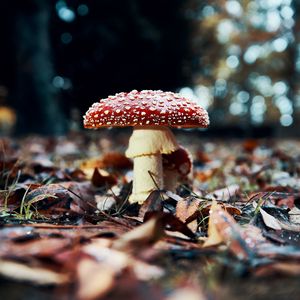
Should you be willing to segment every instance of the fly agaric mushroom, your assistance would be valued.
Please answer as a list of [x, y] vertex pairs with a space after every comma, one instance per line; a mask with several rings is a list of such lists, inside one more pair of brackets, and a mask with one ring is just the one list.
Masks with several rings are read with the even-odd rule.
[[164, 185], [164, 189], [174, 192], [176, 191], [176, 188], [179, 182], [187, 181], [187, 176], [191, 173], [192, 169], [192, 157], [189, 151], [183, 147], [181, 145], [178, 149], [170, 154], [163, 154], [162, 157], [163, 163]]
[[169, 154], [180, 148], [175, 138], [169, 127], [181, 128], [206, 127], [209, 125], [209, 119], [206, 110], [188, 99], [178, 94], [170, 92], [147, 90], [140, 91], [134, 90], [128, 93], [120, 93], [101, 100], [93, 104], [86, 113], [84, 117], [84, 127], [94, 129], [104, 127], [119, 127], [134, 126], [133, 135], [130, 138], [126, 156], [134, 159], [133, 190], [129, 201], [142, 203], [153, 190], [164, 188], [163, 179], [162, 154]]

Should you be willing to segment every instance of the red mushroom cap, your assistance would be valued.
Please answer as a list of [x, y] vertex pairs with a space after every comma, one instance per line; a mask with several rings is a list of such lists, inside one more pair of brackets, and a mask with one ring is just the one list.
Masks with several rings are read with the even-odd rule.
[[141, 126], [159, 126], [182, 127], [188, 128], [195, 127], [207, 127], [209, 124], [209, 119], [207, 111], [203, 108], [190, 100], [178, 94], [171, 92], [164, 92], [160, 90], [155, 91], [151, 90], [146, 90], [140, 91], [134, 90], [128, 93], [120, 93], [101, 100], [93, 104], [86, 113], [84, 117], [84, 128], [116, 127], [120, 127], [140, 125]]
[[175, 170], [183, 177], [187, 175], [191, 172], [192, 166], [192, 157], [188, 150], [181, 146], [177, 149], [177, 150], [169, 154], [164, 154], [162, 155], [163, 163], [163, 168], [169, 170]]

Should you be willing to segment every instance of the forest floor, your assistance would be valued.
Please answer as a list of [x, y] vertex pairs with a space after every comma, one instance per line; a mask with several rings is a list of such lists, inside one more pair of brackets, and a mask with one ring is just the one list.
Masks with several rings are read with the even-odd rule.
[[19, 300], [50, 299], [167, 299], [299, 299], [300, 289], [300, 140], [242, 140], [202, 139], [200, 134], [189, 131], [177, 133], [178, 141], [192, 152], [194, 160], [192, 173], [186, 181], [178, 186], [177, 191], [154, 191], [142, 205], [128, 203], [132, 177], [132, 162], [123, 155], [129, 138], [129, 131], [101, 130], [88, 135], [80, 133], [72, 133], [68, 137], [52, 138], [33, 136], [20, 139], [1, 138], [0, 148], [0, 299]]

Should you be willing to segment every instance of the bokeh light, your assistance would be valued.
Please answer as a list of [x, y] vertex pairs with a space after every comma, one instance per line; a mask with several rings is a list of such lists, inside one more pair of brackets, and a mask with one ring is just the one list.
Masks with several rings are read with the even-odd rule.
[[[202, 6], [201, 19], [195, 18], [195, 24], [199, 24], [200, 30], [195, 37], [195, 46], [199, 40], [199, 56], [205, 58], [200, 60], [199, 68], [195, 76], [195, 82], [203, 82], [213, 96], [212, 98], [194, 92], [196, 96], [201, 95], [204, 99], [206, 107], [209, 99], [209, 108], [212, 116], [220, 114], [220, 109], [224, 110], [223, 123], [251, 121], [255, 125], [276, 124], [286, 127], [294, 124], [296, 114], [300, 115], [300, 88], [289, 75], [293, 69], [300, 74], [300, 35], [295, 37], [295, 7], [291, 0], [260, 0], [244, 1], [228, 0], [221, 4], [214, 1], [206, 1], [206, 5]], [[290, 51], [293, 46], [296, 50], [292, 56]], [[294, 66], [290, 65], [294, 57]], [[196, 91], [192, 86], [190, 91]], [[220, 123], [220, 118], [215, 117]], [[198, 37], [201, 36], [201, 43]]]
[[89, 9], [87, 5], [85, 4], [80, 4], [77, 9], [78, 14], [81, 16], [85, 16], [89, 13]]

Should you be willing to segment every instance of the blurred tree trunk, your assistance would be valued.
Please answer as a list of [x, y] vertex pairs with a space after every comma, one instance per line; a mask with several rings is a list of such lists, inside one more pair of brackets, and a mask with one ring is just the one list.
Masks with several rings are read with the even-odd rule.
[[49, 21], [51, 13], [51, 0], [29, 0], [27, 1], [18, 1], [17, 9], [15, 33], [15, 37], [17, 60], [17, 72], [16, 101], [18, 116], [17, 133], [22, 134], [30, 132], [45, 134], [62, 134], [65, 130], [65, 123], [57, 91], [53, 87], [52, 82], [54, 75], [54, 71], [51, 59], [51, 49], [49, 33]]

